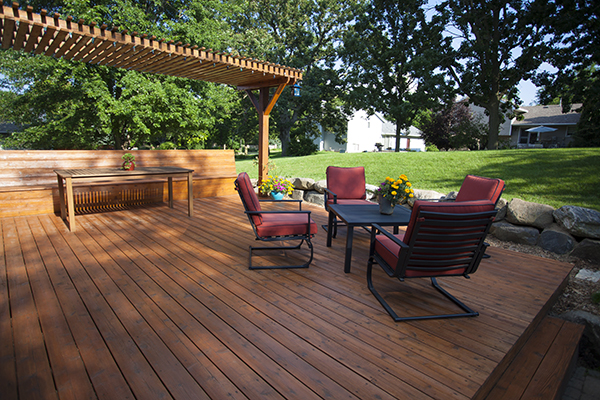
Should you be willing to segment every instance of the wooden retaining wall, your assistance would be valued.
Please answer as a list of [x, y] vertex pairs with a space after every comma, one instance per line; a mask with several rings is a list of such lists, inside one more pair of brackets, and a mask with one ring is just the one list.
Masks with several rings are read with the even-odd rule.
[[[221, 196], [234, 194], [234, 181], [236, 177], [234, 150], [146, 150], [128, 151], [106, 150], [41, 150], [37, 151], [19, 150], [0, 151], [0, 217], [42, 214], [60, 212], [58, 181], [54, 170], [61, 169], [92, 168], [119, 168], [122, 163], [122, 155], [129, 152], [136, 156], [136, 167], [149, 167], [170, 166], [194, 169], [194, 198]], [[168, 196], [166, 179], [132, 179], [128, 181], [111, 181], [88, 183], [78, 183], [74, 188], [77, 212], [89, 212], [112, 208], [119, 208], [135, 205], [166, 201]], [[187, 188], [185, 180], [173, 180], [174, 200], [187, 200]]]

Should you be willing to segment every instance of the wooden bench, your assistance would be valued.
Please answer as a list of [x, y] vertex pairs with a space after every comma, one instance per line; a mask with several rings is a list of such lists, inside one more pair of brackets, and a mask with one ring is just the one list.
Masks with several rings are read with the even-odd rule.
[[486, 400], [497, 400], [560, 399], [571, 376], [577, 360], [579, 344], [585, 326], [548, 316], [542, 320], [522, 347], [514, 357], [487, 396]]
[[[194, 198], [221, 196], [235, 194], [234, 183], [236, 176], [234, 150], [139, 150], [133, 151], [97, 150], [1, 150], [0, 155], [0, 217], [56, 213], [60, 212], [57, 175], [53, 170], [64, 169], [91, 168], [119, 168], [122, 163], [122, 155], [129, 152], [135, 155], [137, 167], [157, 167], [168, 166], [194, 169], [194, 183], [193, 188]], [[84, 182], [78, 183], [74, 190], [77, 212], [96, 211], [148, 203], [167, 201], [168, 192], [166, 179], [133, 180], [116, 183], [112, 181], [88, 183]], [[187, 200], [186, 180], [175, 180], [173, 184], [174, 200]]]

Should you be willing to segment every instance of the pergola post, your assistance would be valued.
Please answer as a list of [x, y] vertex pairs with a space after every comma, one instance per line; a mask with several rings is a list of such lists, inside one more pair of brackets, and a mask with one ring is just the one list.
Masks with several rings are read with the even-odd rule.
[[259, 149], [258, 162], [259, 174], [258, 172], [259, 186], [267, 177], [268, 172], [269, 140], [269, 119], [270, 113], [274, 107], [279, 97], [288, 83], [289, 79], [278, 86], [272, 98], [269, 100], [269, 87], [260, 87], [259, 97], [258, 102], [250, 89], [246, 89], [247, 94], [254, 105], [258, 113], [259, 129]]

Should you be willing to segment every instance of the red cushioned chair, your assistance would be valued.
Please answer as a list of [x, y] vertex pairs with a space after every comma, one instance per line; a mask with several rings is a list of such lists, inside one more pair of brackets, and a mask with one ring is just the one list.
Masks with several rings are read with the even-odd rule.
[[[299, 244], [294, 246], [260, 247], [250, 246], [249, 263], [249, 269], [297, 268], [307, 268], [313, 260], [313, 246], [310, 239], [317, 233], [317, 226], [311, 218], [311, 211], [301, 211], [301, 200], [282, 200], [278, 202], [293, 202], [298, 203], [299, 211], [262, 211], [260, 202], [270, 202], [274, 200], [259, 200], [255, 192], [247, 173], [241, 172], [235, 182], [235, 185], [257, 240], [266, 241], [277, 241], [300, 240]], [[310, 259], [305, 264], [288, 266], [252, 266], [252, 251], [257, 250], [282, 250], [299, 249], [305, 241], [310, 249]]]
[[[364, 167], [337, 167], [329, 166], [326, 171], [327, 187], [324, 194], [325, 198], [325, 208], [327, 212], [329, 204], [373, 204], [366, 199], [366, 184]], [[338, 223], [337, 218], [334, 221], [334, 225], [332, 237], [336, 237]], [[323, 229], [327, 230], [327, 225], [322, 225]]]
[[455, 200], [456, 202], [479, 200], [490, 200], [495, 206], [498, 202], [505, 187], [504, 180], [476, 176], [474, 175], [467, 175], [463, 182]]
[[[404, 234], [392, 235], [374, 223], [371, 235], [370, 255], [367, 268], [367, 278], [368, 288], [395, 321], [399, 321], [474, 316], [479, 315], [438, 285], [436, 277], [463, 276], [467, 278], [476, 271], [487, 247], [484, 241], [496, 214], [494, 203], [487, 201], [444, 202], [440, 203], [417, 200], [414, 205], [410, 221]], [[389, 277], [394, 277], [402, 281], [409, 278], [430, 278], [434, 287], [461, 308], [465, 312], [434, 315], [399, 317], [385, 300], [374, 288], [372, 278], [373, 263], [379, 264]]]

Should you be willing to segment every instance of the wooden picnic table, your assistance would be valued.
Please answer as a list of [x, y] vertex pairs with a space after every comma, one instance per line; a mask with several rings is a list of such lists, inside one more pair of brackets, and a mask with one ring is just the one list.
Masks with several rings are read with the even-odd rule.
[[[129, 171], [117, 168], [66, 169], [53, 171], [57, 174], [60, 202], [61, 218], [68, 221], [69, 228], [72, 232], [76, 230], [75, 219], [75, 213], [73, 189], [73, 182], [79, 180], [91, 181], [106, 180], [123, 180], [150, 176], [155, 177], [164, 177], [168, 178], [168, 193], [169, 207], [173, 208], [173, 177], [182, 176], [187, 176], [188, 186], [188, 216], [193, 217], [193, 174], [194, 170], [190, 169], [175, 167], [142, 167]], [[66, 205], [65, 202], [65, 186], [66, 188]]]

